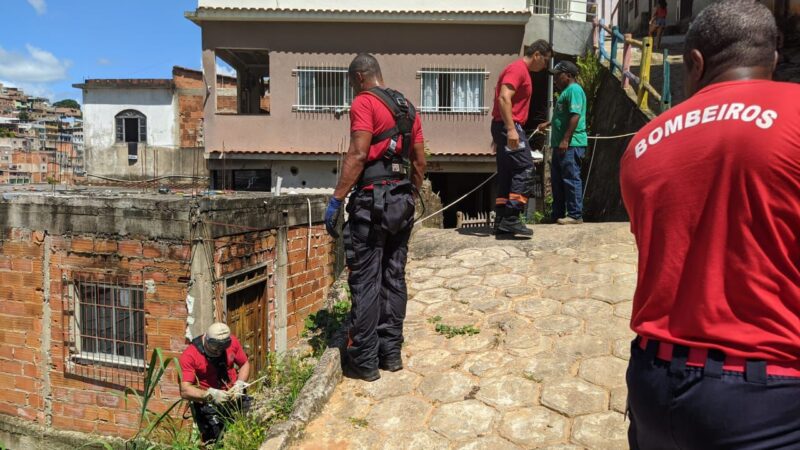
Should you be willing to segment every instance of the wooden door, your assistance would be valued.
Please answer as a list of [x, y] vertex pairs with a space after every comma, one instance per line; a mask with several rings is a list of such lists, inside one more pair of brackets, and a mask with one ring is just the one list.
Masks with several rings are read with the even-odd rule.
[[227, 305], [227, 322], [232, 332], [240, 341], [249, 359], [251, 366], [251, 379], [255, 379], [255, 375], [262, 369], [266, 367], [266, 359], [268, 350], [267, 335], [267, 310], [268, 298], [267, 279], [231, 293], [226, 293]]

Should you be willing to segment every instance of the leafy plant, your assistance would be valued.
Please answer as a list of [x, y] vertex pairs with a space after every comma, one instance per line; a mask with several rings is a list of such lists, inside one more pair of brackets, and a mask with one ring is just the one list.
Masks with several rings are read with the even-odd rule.
[[593, 113], [594, 102], [601, 82], [601, 64], [597, 55], [593, 51], [588, 51], [585, 55], [577, 58], [577, 64], [579, 71], [577, 80], [585, 92], [587, 100], [587, 109], [586, 113], [587, 129], [591, 131], [594, 114]]
[[154, 398], [155, 390], [170, 365], [174, 366], [178, 379], [178, 383], [182, 382], [178, 359], [174, 357], [165, 359], [161, 348], [155, 348], [152, 353], [149, 364], [146, 371], [144, 381], [144, 388], [141, 394], [128, 386], [123, 392], [126, 405], [131, 397], [136, 401], [139, 407], [138, 431], [130, 441], [134, 443], [141, 440], [147, 441], [156, 428], [169, 417], [173, 409], [185, 400], [179, 399], [174, 402], [162, 413], [155, 413], [148, 408], [150, 401]]
[[432, 317], [427, 319], [428, 323], [432, 323], [430, 324], [441, 322], [442, 318], [442, 317], [437, 315], [437, 316]]
[[443, 335], [449, 339], [458, 335], [473, 335], [477, 334], [481, 331], [472, 325], [467, 325], [460, 327], [452, 326], [440, 323], [436, 323], [435, 331]]
[[332, 311], [325, 310], [321, 310], [306, 317], [304, 325], [303, 337], [311, 337], [308, 342], [314, 350], [315, 357], [321, 355], [324, 351], [334, 334], [343, 327], [351, 308], [351, 302], [342, 300], [334, 304]]
[[368, 422], [365, 418], [349, 417], [348, 420], [354, 427], [361, 428], [365, 428], [368, 426]]

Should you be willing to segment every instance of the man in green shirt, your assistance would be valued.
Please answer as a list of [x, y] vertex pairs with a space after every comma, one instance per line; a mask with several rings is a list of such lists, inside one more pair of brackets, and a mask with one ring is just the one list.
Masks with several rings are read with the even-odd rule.
[[[555, 87], [560, 93], [554, 108], [551, 136], [552, 157], [551, 166], [551, 182], [553, 199], [552, 210], [552, 220], [562, 225], [583, 223], [583, 186], [581, 178], [581, 163], [586, 151], [587, 139], [585, 116], [586, 116], [586, 95], [576, 80], [579, 71], [576, 65], [568, 61], [561, 61], [552, 69]], [[552, 123], [546, 122], [539, 126], [539, 131], [544, 131]]]

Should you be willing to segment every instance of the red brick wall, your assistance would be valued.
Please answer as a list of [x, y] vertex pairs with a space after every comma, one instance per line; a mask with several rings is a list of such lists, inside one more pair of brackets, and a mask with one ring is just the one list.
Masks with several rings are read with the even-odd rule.
[[[133, 435], [137, 424], [136, 403], [132, 399], [127, 407], [118, 387], [94, 381], [94, 366], [79, 365], [70, 359], [69, 315], [62, 276], [69, 282], [77, 273], [113, 270], [130, 275], [129, 284], [140, 286], [150, 279], [155, 290], [145, 289], [145, 311], [146, 361], [154, 348], [161, 348], [167, 357], [178, 356], [185, 347], [184, 331], [186, 326], [186, 280], [189, 275], [189, 243], [144, 241], [133, 239], [106, 239], [87, 236], [63, 237], [51, 237], [50, 272], [51, 345], [49, 378], [51, 389], [52, 426], [56, 429], [125, 436]], [[43, 321], [43, 275], [44, 233], [13, 228], [0, 243], [0, 320], [4, 325], [0, 335], [0, 393], [0, 412], [45, 424], [44, 375], [40, 369]], [[150, 409], [161, 410], [179, 397], [176, 375], [171, 369], [156, 393]], [[103, 368], [108, 373], [141, 379], [141, 375], [121, 369]]]
[[305, 318], [310, 314], [317, 311], [323, 307], [328, 290], [333, 281], [334, 243], [326, 232], [323, 224], [311, 227], [310, 252], [308, 246], [309, 229], [305, 227], [298, 227], [288, 230], [288, 263], [287, 272], [288, 276], [287, 289], [287, 333], [288, 347], [292, 348], [297, 343], [304, 328]]
[[178, 91], [178, 115], [180, 139], [180, 147], [187, 148], [203, 147], [204, 143], [203, 132], [203, 110], [204, 94], [192, 92], [191, 93], [181, 92], [185, 90], [191, 90], [205, 92], [205, 82], [203, 81], [202, 72], [175, 67], [173, 70], [173, 80]]

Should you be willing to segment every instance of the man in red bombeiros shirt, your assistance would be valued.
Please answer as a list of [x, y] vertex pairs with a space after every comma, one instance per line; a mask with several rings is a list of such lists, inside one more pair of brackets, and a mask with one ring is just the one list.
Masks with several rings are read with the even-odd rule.
[[529, 238], [534, 232], [520, 222], [519, 217], [528, 201], [529, 185], [533, 169], [533, 161], [528, 140], [522, 127], [527, 122], [532, 92], [532, 83], [529, 71], [538, 72], [547, 68], [553, 52], [549, 42], [542, 40], [537, 40], [527, 47], [523, 57], [510, 64], [500, 73], [496, 87], [492, 118], [491, 130], [497, 165], [497, 188], [495, 230], [496, 235], [515, 235]]
[[236, 337], [232, 335], [229, 327], [223, 323], [214, 323], [207, 329], [206, 334], [196, 337], [179, 358], [182, 375], [180, 390], [181, 397], [191, 402], [193, 413], [204, 443], [212, 442], [218, 439], [224, 429], [226, 416], [235, 410], [247, 409], [249, 398], [245, 395], [250, 369], [248, 359]]
[[407, 298], [405, 275], [408, 242], [414, 221], [415, 203], [414, 193], [419, 191], [425, 171], [424, 145], [420, 120], [413, 105], [400, 93], [384, 86], [379, 64], [371, 54], [359, 54], [349, 66], [349, 78], [356, 95], [351, 106], [351, 142], [343, 163], [340, 179], [326, 209], [325, 222], [329, 233], [336, 238], [337, 217], [345, 196], [355, 187], [348, 204], [348, 220], [343, 229], [352, 305], [349, 321], [349, 340], [343, 360], [345, 376], [371, 381], [380, 378], [379, 368], [390, 371], [402, 370], [401, 349]]
[[620, 178], [622, 193], [639, 251], [638, 280], [630, 325], [638, 336], [633, 343], [627, 378], [630, 419], [629, 440], [632, 449], [800, 448], [800, 85], [770, 81], [776, 64], [777, 27], [768, 8], [753, 0], [728, 0], [710, 4], [692, 23], [686, 37], [684, 54], [687, 88], [692, 97], [656, 118], [636, 134], [621, 160]]

